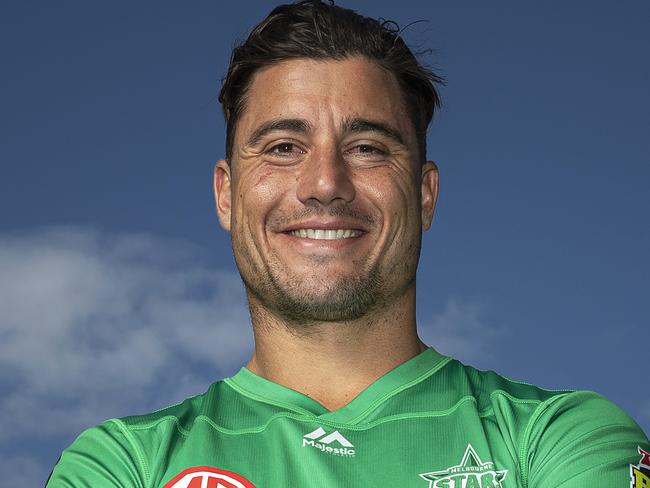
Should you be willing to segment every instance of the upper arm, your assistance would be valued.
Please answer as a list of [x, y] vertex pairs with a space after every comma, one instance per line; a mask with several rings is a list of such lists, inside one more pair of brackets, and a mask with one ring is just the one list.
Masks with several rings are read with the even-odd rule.
[[110, 421], [87, 430], [80, 435], [68, 448], [64, 450], [47, 483], [46, 488], [93, 488], [97, 487], [124, 488], [144, 488], [145, 484], [146, 468], [138, 447], [116, 421]]
[[621, 409], [597, 394], [583, 391], [566, 394], [543, 405], [531, 420], [526, 433], [525, 449], [522, 453], [521, 462], [526, 476], [528, 488], [576, 488], [588, 487], [599, 488], [630, 487], [631, 465], [637, 465], [640, 459], [639, 448], [650, 449], [647, 437], [636, 423]]

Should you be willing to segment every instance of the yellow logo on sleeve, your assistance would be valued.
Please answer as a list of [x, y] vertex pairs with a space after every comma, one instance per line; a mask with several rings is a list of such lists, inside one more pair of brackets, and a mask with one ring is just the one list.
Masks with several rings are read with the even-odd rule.
[[641, 458], [638, 465], [630, 465], [630, 475], [631, 477], [630, 488], [650, 488], [650, 453], [647, 452], [640, 447], [638, 447], [638, 451], [641, 456]]

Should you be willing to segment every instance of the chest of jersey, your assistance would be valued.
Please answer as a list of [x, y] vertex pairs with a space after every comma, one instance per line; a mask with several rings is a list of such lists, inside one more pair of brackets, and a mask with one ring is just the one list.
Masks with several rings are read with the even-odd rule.
[[228, 432], [211, 423], [208, 418], [197, 418], [191, 430], [177, 437], [169, 463], [162, 458], [153, 469], [159, 474], [151, 477], [155, 487], [176, 488], [362, 487], [444, 488], [514, 488], [519, 486], [517, 462], [511, 455], [509, 447], [488, 415], [482, 418], [471, 401], [459, 406], [452, 412], [385, 417], [364, 425], [351, 426], [288, 414], [277, 415], [261, 428], [249, 431]]

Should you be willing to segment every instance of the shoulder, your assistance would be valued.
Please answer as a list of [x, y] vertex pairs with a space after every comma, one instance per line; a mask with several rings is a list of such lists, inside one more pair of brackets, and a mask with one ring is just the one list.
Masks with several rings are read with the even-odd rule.
[[540, 488], [554, 486], [578, 487], [585, 486], [629, 486], [631, 469], [640, 459], [640, 450], [648, 451], [650, 445], [645, 434], [632, 418], [619, 407], [598, 393], [582, 390], [550, 390], [526, 383], [511, 380], [492, 371], [480, 371], [453, 360], [449, 366], [456, 369], [454, 376], [465, 379], [466, 387], [474, 396], [481, 409], [491, 420], [499, 425], [499, 432], [510, 441], [516, 454], [525, 486]]
[[640, 428], [628, 414], [619, 407], [598, 393], [586, 390], [556, 390], [543, 388], [529, 383], [512, 380], [493, 371], [481, 371], [456, 361], [450, 361], [450, 367], [457, 369], [456, 376], [463, 376], [466, 386], [483, 410], [492, 410], [504, 420], [509, 417], [511, 422], [517, 421], [523, 429], [522, 435], [531, 440], [560, 431], [564, 437], [568, 436], [577, 438], [585, 434], [607, 426], [620, 433], [626, 431], [640, 433], [645, 438]]
[[64, 450], [47, 483], [47, 488], [64, 488], [80, 486], [96, 486], [119, 487], [128, 480], [129, 486], [138, 487], [143, 487], [148, 476], [146, 464], [144, 462], [141, 450], [133, 440], [128, 431], [119, 419], [111, 419], [82, 432], [69, 447]]
[[573, 391], [552, 398], [540, 404], [528, 421], [522, 442], [520, 461], [523, 473], [531, 486], [546, 486], [547, 480], [554, 480], [556, 485], [564, 483], [568, 486], [622, 486], [630, 481], [630, 467], [639, 462], [640, 450], [650, 450], [648, 438], [632, 418], [619, 407], [599, 394], [591, 391]]
[[177, 436], [183, 436], [198, 417], [209, 414], [214, 405], [214, 399], [224, 382], [216, 382], [205, 393], [191, 397], [181, 402], [147, 414], [113, 419], [108, 420], [81, 433], [69, 447], [64, 450], [48, 481], [47, 488], [57, 488], [83, 486], [93, 486], [122, 487], [126, 486], [141, 487], [147, 486], [149, 475], [149, 460], [152, 450], [156, 450], [174, 441]]
[[217, 405], [215, 400], [220, 397], [224, 384], [223, 380], [213, 383], [204, 393], [189, 397], [182, 401], [145, 414], [124, 417], [113, 420], [124, 429], [130, 432], [147, 432], [164, 431], [173, 425], [180, 434], [190, 429], [195, 420], [201, 416], [210, 415]]
[[561, 398], [573, 392], [572, 390], [561, 390], [545, 389], [529, 383], [510, 379], [491, 370], [485, 371], [466, 365], [456, 359], [450, 359], [441, 371], [445, 378], [444, 383], [452, 389], [457, 397], [472, 397], [476, 403], [478, 410], [483, 412], [498, 409], [501, 405], [505, 408], [516, 408], [520, 414], [527, 412], [531, 413], [545, 402]]

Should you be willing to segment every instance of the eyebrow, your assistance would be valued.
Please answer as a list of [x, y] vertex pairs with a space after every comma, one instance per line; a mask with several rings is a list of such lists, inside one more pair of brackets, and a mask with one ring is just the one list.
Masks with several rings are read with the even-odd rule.
[[[313, 131], [313, 127], [310, 122], [304, 119], [297, 119], [276, 118], [268, 121], [260, 125], [251, 135], [246, 143], [247, 146], [254, 146], [263, 138], [270, 133], [277, 131], [286, 131], [307, 134]], [[345, 119], [341, 127], [343, 133], [355, 133], [372, 132], [377, 133], [389, 138], [402, 145], [405, 145], [404, 138], [398, 130], [385, 123], [357, 117], [353, 117]]]
[[246, 144], [248, 146], [254, 146], [264, 137], [268, 134], [275, 131], [288, 131], [306, 134], [312, 132], [312, 126], [306, 119], [291, 119], [279, 118], [277, 119], [272, 119], [259, 126], [250, 136]]
[[404, 138], [398, 130], [382, 122], [361, 118], [348, 118], [343, 122], [342, 127], [344, 133], [353, 133], [372, 132], [377, 133], [389, 138], [402, 145], [405, 145]]

